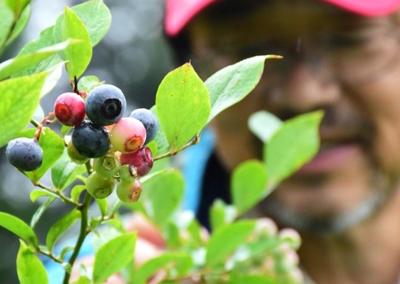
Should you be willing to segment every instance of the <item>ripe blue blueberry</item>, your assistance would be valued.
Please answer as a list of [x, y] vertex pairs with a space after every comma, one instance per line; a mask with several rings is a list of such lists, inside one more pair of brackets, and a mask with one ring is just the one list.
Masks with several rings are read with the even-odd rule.
[[136, 118], [137, 120], [141, 121], [144, 126], [146, 130], [146, 139], [145, 144], [147, 144], [154, 139], [158, 131], [159, 127], [159, 122], [157, 116], [147, 109], [141, 108], [142, 109], [137, 109], [133, 111], [130, 115], [130, 117]]
[[80, 154], [90, 158], [97, 158], [102, 156], [106, 154], [110, 148], [109, 137], [108, 132], [105, 127], [94, 125], [91, 121], [86, 120], [80, 125], [74, 128], [71, 139], [73, 145]]
[[115, 123], [122, 118], [125, 112], [126, 108], [126, 100], [124, 95], [120, 89], [114, 86], [105, 84], [96, 87], [87, 95], [85, 103], [85, 110], [86, 114], [91, 121], [96, 125], [103, 126], [110, 125]]
[[43, 157], [43, 151], [36, 140], [22, 137], [23, 138], [18, 138], [10, 141], [6, 149], [6, 155], [9, 162], [15, 167], [23, 171], [32, 171], [37, 169], [41, 166]]

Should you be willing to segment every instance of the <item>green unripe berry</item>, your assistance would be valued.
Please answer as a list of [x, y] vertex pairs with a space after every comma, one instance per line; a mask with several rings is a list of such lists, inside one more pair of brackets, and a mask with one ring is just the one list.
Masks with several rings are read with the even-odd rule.
[[121, 201], [126, 202], [132, 203], [137, 201], [139, 198], [142, 191], [142, 186], [138, 178], [136, 178], [134, 182], [128, 182], [122, 181], [118, 184], [116, 193], [118, 197]]
[[115, 176], [118, 172], [120, 168], [120, 164], [119, 160], [114, 153], [107, 153], [107, 154], [95, 160], [94, 165], [94, 170], [100, 175], [105, 178], [110, 178]]
[[121, 166], [119, 172], [121, 181], [123, 181], [131, 183], [135, 181], [138, 176], [137, 173], [136, 168], [133, 166], [128, 164], [126, 165]]
[[94, 198], [99, 199], [103, 199], [109, 196], [112, 192], [114, 188], [115, 182], [116, 181], [112, 178], [104, 178], [100, 175], [95, 172], [94, 171], [87, 179], [86, 184], [86, 188], [89, 194], [91, 194]]
[[285, 228], [287, 229], [282, 229], [279, 233], [279, 239], [286, 243], [288, 243], [291, 248], [295, 250], [298, 250], [301, 244], [301, 238], [298, 232], [293, 229], [289, 228]]
[[69, 157], [70, 157], [71, 161], [79, 165], [84, 164], [90, 160], [91, 159], [87, 157], [80, 154], [73, 145], [72, 142], [73, 141], [69, 141], [67, 148], [67, 152]]

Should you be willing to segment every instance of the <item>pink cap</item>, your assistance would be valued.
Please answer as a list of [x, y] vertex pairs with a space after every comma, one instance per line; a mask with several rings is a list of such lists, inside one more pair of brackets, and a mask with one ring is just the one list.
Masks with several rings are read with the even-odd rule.
[[[178, 34], [193, 17], [210, 4], [222, 0], [167, 0], [165, 23], [165, 27], [166, 33], [170, 36], [174, 36]], [[331, 3], [344, 9], [365, 16], [381, 16], [389, 14], [400, 7], [400, 0], [320, 0], [326, 2]]]

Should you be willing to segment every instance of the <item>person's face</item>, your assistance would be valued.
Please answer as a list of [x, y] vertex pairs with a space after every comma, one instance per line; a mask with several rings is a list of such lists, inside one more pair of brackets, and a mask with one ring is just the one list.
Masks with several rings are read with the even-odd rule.
[[247, 122], [250, 115], [258, 110], [267, 110], [284, 120], [320, 108], [326, 112], [320, 128], [321, 149], [315, 158], [277, 188], [270, 202], [264, 205], [274, 208], [278, 203], [285, 223], [301, 230], [316, 225], [341, 227], [335, 222], [341, 218], [361, 219], [382, 201], [382, 195], [387, 196], [397, 185], [400, 169], [400, 48], [398, 42], [399, 33], [394, 16], [371, 18], [359, 17], [315, 1], [272, 1], [265, 1], [266, 4], [241, 17], [198, 17], [189, 28], [194, 55], [198, 60], [198, 69], [204, 61], [210, 63], [199, 71], [204, 79], [214, 71], [248, 57], [263, 54], [273, 54], [284, 55], [284, 60], [266, 60], [264, 74], [260, 83], [246, 99], [219, 115], [213, 124], [217, 137], [217, 153], [228, 170], [233, 170], [239, 163], [252, 158], [261, 158], [262, 144], [249, 130]]

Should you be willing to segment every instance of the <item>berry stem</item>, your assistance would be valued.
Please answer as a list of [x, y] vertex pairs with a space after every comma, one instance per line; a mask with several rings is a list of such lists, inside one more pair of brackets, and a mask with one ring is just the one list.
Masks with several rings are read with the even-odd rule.
[[73, 92], [79, 95], [78, 84], [77, 76], [75, 75], [74, 74], [73, 87]]
[[154, 161], [164, 158], [172, 156], [174, 156], [185, 149], [191, 146], [199, 143], [200, 141], [200, 136], [196, 135], [191, 141], [187, 143], [178, 150], [173, 150], [164, 154], [154, 157]]
[[36, 183], [34, 183], [34, 185], [43, 189], [53, 194], [58, 196], [63, 202], [71, 204], [75, 206], [79, 206], [79, 204], [74, 202], [72, 199], [70, 199], [64, 195], [61, 191], [57, 190], [53, 190], [53, 189], [42, 184], [38, 182]]
[[[41, 133], [43, 126], [43, 124], [47, 122], [51, 117], [55, 115], [55, 113], [54, 112], [50, 112], [47, 116], [43, 118], [43, 119], [37, 127], [36, 125], [37, 129], [37, 130], [34, 136], [34, 139], [37, 141], [39, 141]], [[36, 120], [35, 123], [37, 124]], [[32, 120], [31, 121], [32, 123]]]
[[[80, 233], [73, 253], [71, 257], [68, 262], [72, 271], [72, 268], [76, 259], [77, 258], [83, 243], [85, 239], [87, 234], [88, 216], [88, 209], [90, 202], [91, 198], [90, 194], [86, 193], [82, 206], [77, 207], [79, 208], [77, 209], [81, 211], [81, 222]], [[63, 284], [68, 284], [71, 274], [70, 272], [66, 271], [64, 277]]]

